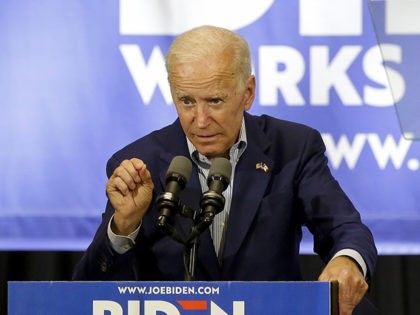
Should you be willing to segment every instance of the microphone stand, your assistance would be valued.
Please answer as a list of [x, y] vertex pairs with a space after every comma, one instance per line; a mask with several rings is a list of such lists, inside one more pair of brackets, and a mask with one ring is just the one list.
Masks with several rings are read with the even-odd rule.
[[220, 212], [223, 208], [225, 203], [225, 199], [222, 194], [218, 194], [212, 191], [208, 191], [203, 194], [200, 204], [201, 210], [194, 212], [193, 221], [194, 223], [191, 229], [190, 235], [185, 244], [186, 250], [189, 249], [188, 261], [188, 270], [186, 274], [185, 279], [191, 281], [195, 281], [195, 273], [197, 254], [197, 250], [199, 243], [199, 237], [212, 223], [216, 214]]
[[[158, 219], [158, 226], [160, 229], [174, 240], [184, 244], [184, 264], [185, 272], [184, 279], [187, 281], [196, 281], [196, 272], [197, 252], [200, 241], [199, 237], [212, 223], [216, 214], [222, 211], [225, 203], [225, 199], [222, 194], [209, 190], [203, 194], [200, 203], [200, 210], [197, 211], [179, 203], [179, 200], [174, 200], [172, 195], [162, 194], [158, 199], [158, 205], [160, 205], [162, 209], [166, 209], [169, 213], [162, 212]], [[190, 234], [186, 240], [169, 222], [169, 217], [172, 211], [175, 210], [181, 215], [193, 220], [193, 225], [191, 228]]]
[[185, 255], [185, 260], [187, 260], [187, 266], [188, 268], [185, 273], [184, 279], [187, 281], [196, 281], [196, 273], [195, 275], [196, 270], [197, 252], [199, 244], [199, 235], [195, 236], [190, 242], [186, 244], [184, 255]]
[[[170, 213], [166, 213], [162, 212], [158, 218], [158, 228], [164, 233], [176, 241], [184, 245], [184, 252], [183, 256], [185, 273], [184, 274], [184, 280], [189, 281], [196, 281], [196, 270], [197, 252], [200, 240], [199, 239], [200, 235], [205, 229], [204, 225], [193, 224], [190, 234], [187, 239], [176, 230], [170, 222]], [[199, 220], [201, 211], [194, 210], [185, 205], [181, 205], [178, 200], [175, 201], [168, 198], [168, 194], [163, 194], [158, 197], [158, 208], [163, 208], [164, 205], [172, 213], [175, 211], [184, 217], [191, 218], [195, 224]]]
[[[193, 223], [190, 234], [188, 238], [184, 244], [184, 266], [185, 270], [184, 279], [186, 281], [196, 281], [196, 268], [197, 256], [198, 247], [200, 242], [199, 237], [201, 233], [197, 232], [195, 226]], [[193, 222], [196, 222], [198, 216], [200, 211], [195, 211], [189, 208], [188, 211], [182, 211], [181, 214], [182, 215], [192, 218]], [[185, 206], [182, 208], [187, 208]]]

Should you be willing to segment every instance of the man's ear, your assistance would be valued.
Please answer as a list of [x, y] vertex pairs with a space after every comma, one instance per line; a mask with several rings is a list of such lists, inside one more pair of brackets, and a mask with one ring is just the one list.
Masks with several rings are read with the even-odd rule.
[[256, 82], [255, 76], [254, 75], [250, 75], [245, 84], [245, 106], [244, 108], [246, 111], [250, 109], [254, 100], [255, 96]]

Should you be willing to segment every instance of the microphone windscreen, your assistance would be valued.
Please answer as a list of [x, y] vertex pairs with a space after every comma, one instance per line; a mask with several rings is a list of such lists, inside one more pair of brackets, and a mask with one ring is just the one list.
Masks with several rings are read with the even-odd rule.
[[213, 160], [212, 161], [211, 167], [209, 171], [209, 177], [214, 176], [219, 176], [224, 177], [227, 181], [229, 184], [230, 182], [232, 170], [232, 166], [229, 160], [225, 159], [227, 158], [218, 157]]
[[172, 174], [176, 174], [181, 176], [184, 177], [185, 181], [188, 181], [192, 171], [192, 165], [191, 160], [183, 156], [175, 156], [172, 160], [170, 164], [166, 174], [166, 178], [167, 178], [174, 175]]

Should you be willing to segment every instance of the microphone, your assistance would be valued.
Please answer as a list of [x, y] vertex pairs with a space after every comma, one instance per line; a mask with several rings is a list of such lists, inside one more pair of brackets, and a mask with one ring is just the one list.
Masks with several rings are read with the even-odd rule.
[[200, 230], [208, 226], [212, 223], [214, 216], [223, 210], [225, 202], [225, 199], [222, 193], [228, 186], [230, 182], [232, 167], [230, 161], [225, 158], [218, 157], [214, 159], [211, 166], [207, 180], [209, 190], [203, 194], [200, 202], [200, 206], [202, 210], [202, 216], [200, 225], [204, 225], [198, 229]]
[[164, 228], [167, 224], [168, 219], [171, 215], [173, 211], [177, 209], [180, 205], [178, 196], [181, 190], [183, 190], [185, 187], [191, 174], [192, 169], [192, 165], [191, 161], [187, 158], [183, 156], [175, 156], [172, 160], [167, 171], [166, 176], [166, 187], [165, 192], [158, 197], [156, 201], [158, 210], [160, 214], [158, 218], [158, 226]]

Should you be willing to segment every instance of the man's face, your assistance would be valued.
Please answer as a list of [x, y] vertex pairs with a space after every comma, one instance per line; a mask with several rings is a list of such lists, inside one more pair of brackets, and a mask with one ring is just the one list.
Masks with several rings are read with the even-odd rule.
[[211, 159], [217, 157], [228, 157], [230, 148], [237, 140], [244, 111], [250, 109], [255, 93], [255, 78], [250, 76], [243, 87], [238, 86], [237, 78], [229, 54], [217, 55], [198, 62], [176, 65], [171, 73], [170, 82], [172, 96], [175, 104], [183, 131], [199, 152]]

